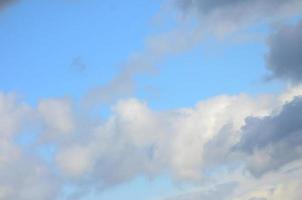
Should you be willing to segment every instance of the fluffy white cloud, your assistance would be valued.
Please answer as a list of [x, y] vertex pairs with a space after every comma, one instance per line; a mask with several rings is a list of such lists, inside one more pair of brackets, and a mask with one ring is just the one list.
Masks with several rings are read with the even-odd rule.
[[17, 97], [13, 94], [8, 94], [0, 93], [0, 199], [11, 200], [41, 200], [39, 199], [51, 200], [55, 199], [59, 191], [58, 186], [59, 184], [56, 179], [46, 165], [35, 156], [30, 154], [29, 152], [25, 152], [16, 142], [17, 135], [29, 125], [28, 122], [34, 123], [34, 111], [29, 106], [24, 103], [19, 101]]
[[25, 125], [26, 121], [33, 117], [31, 111], [30, 107], [23, 103], [18, 101], [18, 97], [14, 94], [7, 94], [0, 92], [0, 138], [3, 137], [11, 137], [15, 134], [22, 129], [22, 126]]
[[[79, 140], [73, 140], [61, 147], [57, 154], [57, 161], [58, 165], [64, 172], [72, 177], [80, 178], [84, 175], [86, 180], [88, 174], [91, 179], [98, 181], [102, 184], [115, 184], [129, 179], [139, 174], [144, 174], [148, 176], [153, 176], [166, 170], [171, 171], [175, 179], [186, 180], [200, 180], [204, 170], [210, 162], [215, 163], [211, 157], [220, 156], [219, 158], [226, 156], [229, 152], [232, 145], [238, 141], [240, 136], [238, 132], [245, 123], [245, 118], [250, 116], [259, 117], [268, 115], [272, 110], [277, 109], [282, 102], [273, 98], [273, 96], [268, 96], [250, 97], [246, 95], [239, 95], [237, 96], [221, 96], [198, 103], [195, 107], [166, 111], [152, 111], [146, 104], [135, 99], [121, 101], [112, 109], [113, 113], [106, 122], [99, 123], [94, 125], [85, 130], [86, 138]], [[217, 139], [227, 126], [230, 127], [227, 133], [228, 144], [223, 143], [224, 149], [220, 151], [216, 151], [216, 146]]]
[[7, 141], [0, 141], [0, 199], [11, 200], [41, 200], [39, 199], [51, 200], [56, 199], [59, 191], [59, 183], [49, 169], [40, 161], [32, 156], [25, 153], [19, 148], [11, 142]]
[[[229, 168], [230, 163], [236, 163], [240, 159], [244, 158], [235, 168], [241, 169], [242, 165], [251, 171], [251, 167], [258, 163], [271, 167], [276, 162], [267, 162], [265, 150], [259, 149], [252, 154], [247, 154], [243, 157], [236, 157], [239, 149], [233, 147], [239, 144], [242, 147], [238, 153], [242, 153], [254, 140], [245, 135], [250, 123], [246, 118], [267, 119], [275, 123], [274, 119], [278, 114], [283, 115], [281, 110], [288, 110], [284, 103], [294, 101], [294, 97], [302, 93], [299, 88], [292, 88], [279, 96], [271, 95], [265, 95], [252, 97], [243, 94], [232, 96], [219, 96], [200, 102], [193, 107], [162, 111], [154, 111], [147, 104], [136, 99], [120, 100], [112, 109], [112, 114], [104, 121], [87, 118], [83, 119], [87, 113], [80, 117], [71, 102], [64, 99], [51, 99], [41, 101], [36, 108], [31, 108], [10, 95], [2, 94], [0, 103], [1, 107], [0, 118], [3, 122], [1, 128], [1, 136], [5, 136], [0, 145], [2, 149], [0, 157], [3, 178], [0, 184], [0, 194], [7, 199], [13, 198], [22, 200], [28, 198], [35, 199], [55, 199], [58, 189], [57, 176], [52, 177], [53, 167], [48, 166], [36, 157], [33, 152], [26, 153], [16, 144], [14, 139], [29, 116], [33, 115], [32, 123], [43, 124], [41, 137], [51, 139], [47, 142], [58, 147], [55, 153], [54, 163], [62, 180], [68, 180], [77, 185], [85, 185], [91, 188], [107, 187], [127, 181], [141, 175], [152, 177], [169, 172], [175, 180], [194, 182], [200, 182], [206, 178], [205, 173], [210, 170], [215, 171], [222, 167]], [[300, 153], [294, 159], [288, 160], [281, 165], [284, 166], [300, 158]], [[258, 131], [254, 131], [252, 135], [261, 140], [257, 145], [262, 141]], [[13, 175], [20, 169], [19, 177], [22, 181], [14, 182], [18, 179]], [[44, 187], [37, 192], [28, 186], [36, 187]], [[9, 116], [10, 126], [6, 126], [7, 120], [5, 116]], [[274, 156], [269, 158], [275, 161], [280, 157]], [[276, 149], [282, 151], [284, 144]], [[26, 169], [20, 171], [21, 164]], [[263, 171], [264, 175], [271, 170]], [[33, 184], [28, 185], [27, 180]], [[275, 135], [273, 131], [270, 135]], [[16, 190], [20, 192], [10, 192]]]
[[38, 104], [37, 112], [44, 126], [44, 130], [47, 130], [45, 137], [48, 137], [48, 139], [64, 139], [64, 137], [68, 137], [68, 135], [73, 133], [75, 130], [75, 114], [73, 109], [72, 104], [69, 100], [65, 99], [46, 99], [48, 100], [44, 100], [40, 101], [39, 106]]

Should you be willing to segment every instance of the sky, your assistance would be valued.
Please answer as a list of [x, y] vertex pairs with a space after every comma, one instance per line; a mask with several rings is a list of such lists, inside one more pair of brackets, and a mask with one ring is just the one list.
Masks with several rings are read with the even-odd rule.
[[230, 200], [300, 200], [302, 183], [302, 0], [145, 0], [112, 1], [82, 0], [0, 0], [0, 200]]

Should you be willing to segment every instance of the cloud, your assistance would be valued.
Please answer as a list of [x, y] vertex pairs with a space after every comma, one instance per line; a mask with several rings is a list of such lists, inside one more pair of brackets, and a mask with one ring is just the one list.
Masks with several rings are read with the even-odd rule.
[[217, 199], [228, 200], [278, 200], [289, 199], [298, 200], [302, 194], [300, 189], [302, 185], [301, 179], [302, 171], [301, 164], [301, 160], [293, 164], [293, 163], [281, 170], [270, 173], [256, 179], [246, 175], [247, 174], [240, 170], [230, 171], [229, 172], [220, 174], [216, 183], [209, 181], [202, 184], [194, 188], [193, 190], [185, 191], [180, 194], [172, 195], [171, 197], [161, 198], [164, 200], [176, 199], [185, 200], [200, 200], [198, 199], [207, 200]]
[[16, 139], [20, 133], [22, 133], [29, 125], [35, 121], [34, 112], [32, 108], [23, 102], [20, 101], [15, 94], [0, 93], [0, 199], [11, 200], [38, 200], [43, 199], [48, 200], [52, 200], [56, 198], [59, 192], [59, 182], [49, 168], [36, 156], [23, 150], [19, 144], [17, 144]]
[[[143, 50], [128, 59], [124, 65], [120, 73], [107, 84], [100, 86], [94, 88], [88, 92], [83, 101], [85, 105], [91, 106], [109, 104], [115, 102], [120, 98], [131, 97], [135, 91], [136, 87], [135, 78], [140, 75], [152, 73], [160, 63], [164, 62], [167, 58], [187, 51], [201, 44], [208, 35], [222, 38], [231, 33], [237, 32], [261, 22], [268, 22], [281, 21], [298, 14], [302, 11], [302, 2], [299, 0], [288, 0], [284, 1], [280, 0], [269, 0], [265, 1], [257, 0], [246, 0], [242, 1], [236, 0], [219, 1], [203, 0], [174, 0], [185, 15], [195, 16], [195, 20], [189, 17], [189, 20], [177, 21], [178, 26], [167, 31], [156, 35], [152, 35], [145, 40], [145, 46]], [[196, 18], [198, 22], [196, 26], [196, 24]], [[77, 60], [75, 63], [79, 63]]]
[[[0, 115], [1, 135], [4, 139], [0, 144], [3, 154], [0, 155], [0, 161], [4, 163], [0, 181], [0, 194], [5, 197], [24, 200], [20, 197], [35, 199], [56, 199], [57, 195], [61, 192], [58, 188], [61, 184], [68, 183], [73, 185], [81, 191], [87, 188], [99, 190], [129, 181], [138, 176], [143, 176], [152, 178], [160, 175], [168, 171], [172, 178], [178, 182], [198, 183], [209, 176], [209, 170], [218, 171], [222, 168], [227, 168], [232, 161], [236, 161], [236, 158], [229, 157], [233, 146], [240, 141], [242, 151], [246, 152], [245, 159], [253, 161], [254, 154], [248, 151], [258, 145], [266, 149], [266, 136], [258, 137], [257, 143], [253, 143], [253, 136], [259, 134], [258, 130], [250, 131], [250, 120], [244, 120], [248, 117], [255, 119], [260, 125], [262, 120], [271, 124], [280, 123], [282, 127], [287, 122], [293, 124], [294, 120], [283, 120], [282, 115], [286, 119], [295, 111], [299, 111], [299, 102], [294, 104], [298, 100], [294, 100], [282, 109], [279, 115], [267, 117], [275, 110], [280, 109], [285, 101], [290, 100], [302, 91], [294, 89], [278, 97], [271, 95], [252, 97], [243, 94], [231, 96], [225, 95], [202, 101], [192, 107], [163, 111], [154, 111], [144, 102], [131, 98], [118, 101], [112, 108], [112, 112], [107, 120], [100, 120], [78, 110], [69, 99], [50, 99], [42, 100], [35, 106], [30, 106], [18, 100], [14, 95], [0, 94]], [[33, 146], [23, 147], [16, 143], [16, 138], [28, 124], [26, 122], [30, 116], [34, 116], [31, 122], [35, 126], [42, 124], [39, 137]], [[46, 142], [56, 147], [53, 154], [48, 155], [51, 164], [44, 163], [32, 148], [45, 148], [45, 143], [39, 143], [40, 137]], [[294, 140], [287, 136], [278, 141], [279, 133], [272, 133], [267, 135], [272, 138], [276, 152], [281, 151], [280, 161], [288, 150], [285, 143]], [[296, 139], [297, 145], [291, 145], [293, 151], [292, 156], [299, 155], [298, 137]], [[18, 182], [15, 182], [14, 175], [20, 165], [26, 169], [20, 171]], [[32, 177], [31, 184], [26, 184], [29, 177]], [[39, 192], [28, 186], [40, 188]], [[251, 165], [247, 165], [248, 169], [253, 169]], [[11, 129], [10, 123], [16, 128]], [[215, 198], [208, 194], [208, 198]], [[245, 131], [241, 131], [243, 125]], [[201, 195], [198, 191], [195, 195]], [[293, 132], [292, 136], [298, 135]], [[24, 191], [29, 192], [23, 195]]]
[[302, 47], [302, 21], [293, 26], [287, 25], [282, 27], [275, 33], [271, 35], [268, 42], [269, 48], [269, 52], [267, 56], [267, 62], [268, 68], [271, 72], [271, 78], [277, 78], [294, 83], [300, 83], [302, 80], [302, 59], [301, 55]]
[[[198, 16], [198, 20], [204, 29], [197, 28], [189, 31], [176, 30], [151, 38], [147, 41], [144, 51], [129, 59], [117, 76], [109, 83], [91, 90], [84, 98], [84, 103], [88, 105], [105, 104], [115, 102], [111, 114], [107, 120], [96, 119], [85, 113], [78, 112], [71, 101], [66, 99], [48, 99], [40, 101], [36, 107], [31, 107], [24, 103], [18, 101], [14, 95], [0, 93], [0, 199], [34, 200], [39, 199], [57, 199], [61, 184], [69, 183], [81, 188], [102, 189], [123, 183], [141, 175], [152, 178], [168, 171], [175, 181], [198, 183], [210, 175], [209, 169], [215, 172], [223, 169], [235, 168], [240, 171], [241, 164], [229, 166], [231, 161], [239, 161], [232, 154], [234, 145], [239, 153], [244, 153], [244, 157], [238, 157], [247, 162], [245, 166], [258, 179], [251, 181], [241, 177], [230, 184], [223, 184], [206, 191], [198, 191], [178, 196], [172, 199], [233, 199], [244, 190], [247, 194], [239, 200], [286, 199], [285, 195], [290, 193], [290, 199], [298, 199], [301, 182], [286, 181], [289, 186], [283, 184], [273, 185], [274, 181], [268, 180], [270, 188], [245, 191], [260, 183], [264, 185], [267, 174], [276, 173], [282, 168], [301, 158], [301, 125], [302, 99], [293, 97], [302, 94], [300, 89], [295, 88], [279, 97], [268, 95], [252, 97], [243, 94], [234, 96], [224, 95], [202, 101], [192, 107], [165, 111], [153, 111], [147, 103], [134, 98], [124, 98], [131, 96], [135, 89], [135, 76], [142, 74], [150, 74], [166, 57], [186, 51], [199, 44], [204, 33], [208, 31], [222, 35], [252, 24], [256, 22], [291, 16], [301, 10], [301, 1], [296, 0], [280, 1], [240, 0], [216, 1], [197, 1], [179, 0], [180, 6], [184, 12]], [[298, 63], [299, 58], [293, 55], [298, 52], [298, 47], [292, 48], [299, 37], [300, 24], [283, 30], [271, 37], [270, 43], [269, 66], [275, 76], [300, 82]], [[27, 125], [28, 119], [33, 117], [31, 123], [42, 125], [41, 138], [56, 147], [53, 155], [49, 155], [51, 166], [44, 162], [30, 148], [25, 150], [14, 140]], [[279, 44], [286, 44], [290, 53], [279, 56]], [[286, 73], [278, 74], [284, 62], [287, 66]], [[80, 68], [85, 67], [78, 59], [73, 63]], [[45, 143], [37, 143], [37, 147], [44, 148]], [[0, 1], [2, 7], [6, 1]], [[234, 185], [243, 185], [236, 189]]]
[[9, 6], [9, 5], [14, 3], [18, 1], [19, 0], [0, 0], [0, 11], [5, 8]]
[[56, 179], [54, 175], [43, 163], [32, 156], [28, 155], [15, 145], [10, 142], [6, 141], [1, 141], [0, 147], [1, 151], [0, 156], [0, 199], [11, 200], [41, 200], [39, 199], [51, 200], [56, 199], [59, 192], [59, 183]]
[[18, 132], [19, 132], [28, 120], [33, 117], [31, 108], [27, 105], [24, 103], [19, 102], [17, 95], [12, 93], [8, 94], [7, 94], [0, 92], [0, 137], [3, 138], [11, 138]]
[[302, 158], [302, 154], [301, 150], [302, 146], [302, 126], [301, 122], [302, 114], [302, 101], [301, 97], [296, 97], [294, 100], [284, 105], [280, 113], [262, 118], [251, 117], [247, 119], [246, 124], [243, 128], [243, 135], [237, 147], [242, 151], [249, 155], [247, 167], [255, 176], [260, 176], [272, 170], [276, 170], [289, 163], [295, 160]]
[[258, 0], [220, 0], [216, 1], [206, 0], [176, 0], [178, 7], [182, 10], [185, 15], [191, 15], [195, 16], [199, 20], [202, 25], [203, 29], [209, 29], [213, 31], [219, 35], [223, 35], [229, 32], [235, 31], [247, 26], [252, 25], [257, 22], [261, 22], [270, 21], [278, 19], [281, 19], [298, 14], [302, 10], [302, 5], [301, 1], [297, 0], [288, 0], [284, 1], [280, 0], [268, 0], [264, 1]]
[[[210, 162], [208, 158], [212, 156], [218, 159], [228, 153], [230, 145], [236, 142], [237, 137], [234, 133], [239, 130], [244, 124], [246, 116], [264, 116], [272, 111], [274, 106], [277, 106], [269, 96], [258, 97], [259, 100], [243, 95], [236, 96], [221, 96], [198, 103], [195, 107], [170, 111], [157, 112], [150, 109], [147, 104], [136, 99], [131, 99], [120, 101], [113, 108], [113, 112], [109, 119], [100, 123], [95, 124], [87, 128], [84, 133], [86, 137], [80, 140], [72, 139], [70, 143], [64, 143], [64, 145], [60, 146], [56, 155], [56, 163], [66, 177], [77, 180], [81, 183], [88, 183], [93, 185], [90, 187], [109, 187], [132, 179], [140, 174], [149, 177], [157, 176], [167, 170], [170, 172], [175, 180], [185, 181], [199, 181], [203, 176], [203, 172]], [[228, 133], [230, 136], [230, 141], [221, 152], [214, 153], [217, 143], [213, 142], [213, 146], [207, 144], [218, 136], [228, 124], [232, 125]]]
[[47, 99], [39, 102], [37, 110], [37, 114], [40, 120], [41, 120], [42, 126], [44, 126], [44, 130], [48, 131], [43, 135], [45, 138], [59, 140], [57, 139], [64, 140], [69, 134], [73, 134], [75, 131], [75, 117], [74, 108], [71, 102], [67, 99]]
[[[178, 6], [185, 14], [197, 16], [198, 22], [196, 26], [196, 20], [190, 18], [187, 22], [176, 20], [177, 26], [159, 34], [149, 36], [145, 40], [145, 44], [143, 49], [130, 57], [122, 66], [121, 70], [109, 83], [92, 88], [85, 96], [83, 100], [84, 105], [90, 107], [107, 104], [111, 104], [122, 98], [130, 97], [135, 93], [136, 87], [135, 78], [140, 75], [152, 74], [156, 71], [158, 66], [170, 57], [186, 52], [201, 44], [208, 35], [219, 37], [223, 37], [229, 33], [239, 31], [246, 27], [253, 25], [257, 22], [267, 21], [269, 22], [280, 19], [280, 20], [298, 14], [302, 9], [302, 2], [298, 0], [277, 1], [271, 0], [267, 1], [255, 0], [248, 0], [241, 1], [237, 0], [220, 1], [203, 0], [176, 0]], [[84, 66], [77, 57], [72, 64], [75, 66], [82, 67]], [[171, 1], [175, 3], [175, 0]]]
[[301, 176], [301, 169], [299, 173], [291, 174], [283, 175], [285, 174], [275, 174], [265, 179], [258, 180], [257, 182], [251, 184], [250, 180], [241, 184], [246, 185], [237, 190], [240, 195], [235, 195], [230, 199], [239, 200], [280, 200], [287, 199], [296, 200], [300, 199], [302, 194], [300, 189], [302, 185], [300, 178]]

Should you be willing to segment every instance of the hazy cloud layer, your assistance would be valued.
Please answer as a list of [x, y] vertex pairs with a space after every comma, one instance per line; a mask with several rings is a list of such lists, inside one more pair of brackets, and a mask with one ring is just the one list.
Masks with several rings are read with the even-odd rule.
[[302, 81], [302, 58], [301, 54], [302, 50], [302, 23], [301, 21], [295, 25], [289, 25], [281, 27], [278, 31], [271, 36], [268, 43], [269, 47], [269, 52], [267, 57], [267, 61], [268, 67], [271, 72], [271, 78], [279, 78], [294, 83], [298, 83]]
[[193, 191], [187, 193], [174, 196], [170, 198], [166, 198], [165, 200], [219, 200], [227, 200], [231, 197], [234, 190], [237, 186], [237, 183], [233, 182], [229, 182], [231, 183], [222, 184], [211, 187], [206, 189]]

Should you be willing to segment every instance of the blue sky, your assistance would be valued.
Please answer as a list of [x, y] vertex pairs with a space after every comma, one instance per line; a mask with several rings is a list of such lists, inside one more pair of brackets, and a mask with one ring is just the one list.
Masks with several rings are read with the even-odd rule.
[[[302, 6], [300, 0], [290, 0], [282, 2], [249, 0], [245, 1], [173, 0], [85, 1], [81, 0], [45, 1], [0, 0], [0, 136], [1, 141], [0, 164], [0, 200], [76, 199], [103, 200], [137, 199], [148, 200], [203, 200], [221, 199], [220, 194], [227, 200], [249, 200], [254, 199], [277, 200], [285, 199], [298, 200], [302, 171], [300, 167], [302, 156], [300, 151], [302, 127], [290, 123], [302, 118], [301, 114], [292, 112], [291, 108], [296, 106], [296, 112], [300, 109], [299, 97], [302, 93], [301, 52], [301, 14]], [[284, 158], [294, 137], [298, 138], [291, 159]], [[283, 172], [297, 166], [297, 170], [288, 175]], [[282, 138], [278, 132], [280, 126], [284, 132]], [[20, 175], [15, 175], [21, 165]], [[279, 192], [268, 192], [272, 188]], [[228, 193], [222, 188], [230, 188]]]
[[[161, 2], [135, 1], [121, 3], [89, 1], [60, 2], [58, 1], [50, 2], [32, 1], [27, 3], [20, 2], [2, 13], [1, 38], [1, 50], [3, 57], [1, 61], [1, 66], [11, 66], [1, 68], [2, 79], [1, 86], [6, 91], [18, 91], [31, 101], [47, 97], [68, 95], [74, 97], [80, 97], [88, 90], [96, 85], [104, 84], [115, 76], [128, 57], [144, 49], [145, 40], [153, 34], [160, 34], [161, 25], [155, 25], [154, 19], [161, 5]], [[170, 97], [176, 95], [178, 90], [189, 93], [183, 93], [188, 98], [174, 98], [175, 106], [186, 106], [198, 101], [203, 98], [223, 93], [239, 93], [246, 90], [256, 93], [264, 88], [271, 88], [271, 85], [260, 83], [266, 72], [264, 68], [263, 58], [266, 48], [262, 41], [249, 41], [245, 43], [232, 43], [225, 41], [210, 41], [203, 45], [188, 51], [181, 55], [173, 56], [160, 65], [161, 69], [159, 75], [138, 77], [138, 95], [147, 95], [143, 88], [154, 88], [162, 98], [156, 102], [159, 107], [172, 106]], [[85, 65], [85, 69], [81, 70], [71, 64], [77, 59]], [[254, 32], [265, 35], [267, 31], [257, 28]], [[251, 71], [248, 65], [253, 66]], [[60, 88], [58, 85], [52, 83], [60, 83]], [[223, 71], [221, 74], [216, 71]], [[169, 80], [173, 79], [173, 84]]]

